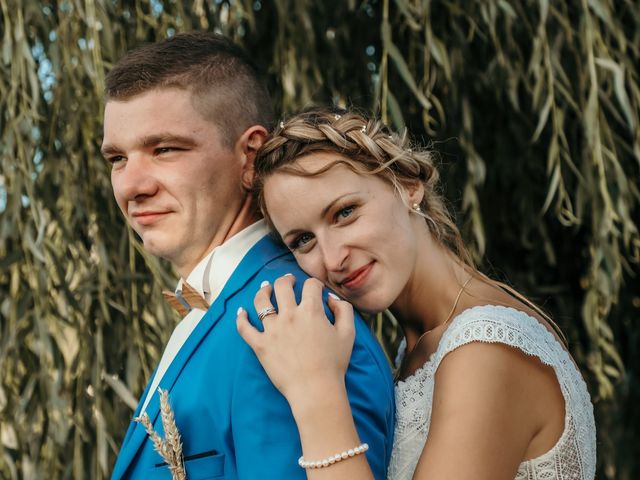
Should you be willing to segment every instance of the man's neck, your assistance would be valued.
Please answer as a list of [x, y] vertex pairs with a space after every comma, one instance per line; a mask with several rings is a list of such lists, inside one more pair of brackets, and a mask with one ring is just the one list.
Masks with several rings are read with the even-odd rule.
[[233, 221], [226, 230], [217, 232], [216, 237], [208, 249], [204, 252], [196, 259], [183, 266], [174, 266], [182, 278], [186, 279], [199, 263], [216, 248], [223, 244], [238, 233], [261, 219], [261, 215], [257, 212], [252, 201], [251, 195], [247, 195], [238, 213], [233, 220]]
[[230, 238], [262, 218], [260, 214], [256, 210], [253, 203], [251, 195], [247, 195], [243, 204], [238, 214], [224, 236], [222, 241], [217, 246], [225, 242]]

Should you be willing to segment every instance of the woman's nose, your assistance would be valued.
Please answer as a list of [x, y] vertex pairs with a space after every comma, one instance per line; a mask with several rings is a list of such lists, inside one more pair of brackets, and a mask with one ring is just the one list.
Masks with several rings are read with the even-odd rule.
[[332, 239], [328, 239], [321, 248], [323, 255], [323, 262], [327, 271], [334, 272], [343, 270], [345, 268], [346, 260], [348, 256], [348, 250], [345, 244], [334, 238]]

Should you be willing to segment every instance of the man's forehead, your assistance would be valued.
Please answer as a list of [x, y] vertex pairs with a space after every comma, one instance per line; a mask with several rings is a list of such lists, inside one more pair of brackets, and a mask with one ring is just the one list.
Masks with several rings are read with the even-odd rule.
[[195, 109], [189, 93], [183, 90], [171, 89], [156, 89], [151, 91], [125, 99], [110, 99], [105, 103], [104, 117], [103, 142], [112, 143], [116, 140], [135, 137], [137, 142], [154, 143], [158, 137], [191, 137], [200, 130], [216, 127], [215, 123], [206, 118]]
[[105, 104], [104, 113], [105, 124], [112, 119], [119, 123], [122, 117], [147, 117], [145, 121], [162, 120], [167, 116], [196, 117], [201, 117], [193, 105], [192, 94], [187, 90], [175, 88], [156, 88], [135, 95], [122, 98], [108, 98]]

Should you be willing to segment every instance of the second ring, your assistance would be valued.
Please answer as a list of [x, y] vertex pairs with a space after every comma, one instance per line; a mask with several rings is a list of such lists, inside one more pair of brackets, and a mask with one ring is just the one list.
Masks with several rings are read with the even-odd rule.
[[263, 321], [268, 315], [275, 314], [277, 313], [276, 309], [272, 306], [270, 306], [259, 311], [258, 313], [258, 317], [260, 321]]

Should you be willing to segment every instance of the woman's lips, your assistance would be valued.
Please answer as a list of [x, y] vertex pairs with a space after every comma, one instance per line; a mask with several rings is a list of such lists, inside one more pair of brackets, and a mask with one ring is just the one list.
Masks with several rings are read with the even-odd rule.
[[373, 266], [374, 262], [372, 262], [360, 268], [350, 274], [346, 279], [341, 282], [341, 285], [345, 288], [352, 290], [357, 289], [363, 286]]

